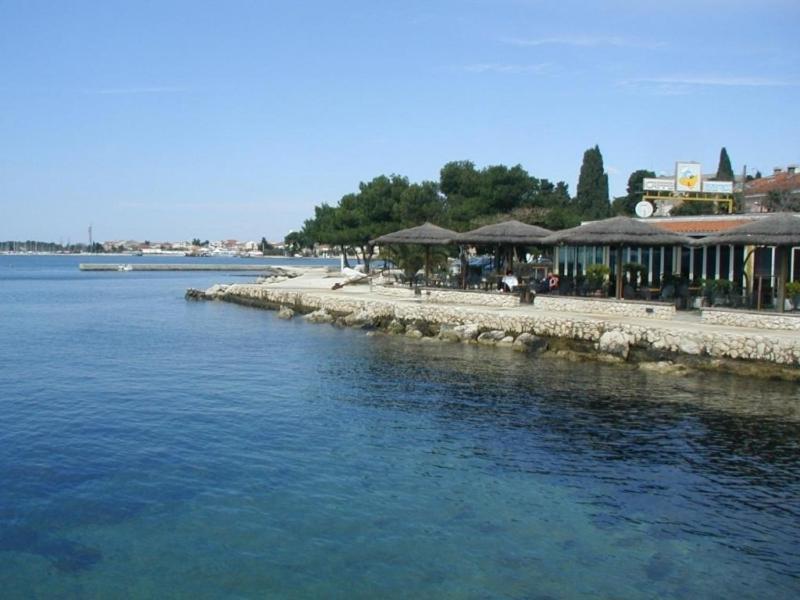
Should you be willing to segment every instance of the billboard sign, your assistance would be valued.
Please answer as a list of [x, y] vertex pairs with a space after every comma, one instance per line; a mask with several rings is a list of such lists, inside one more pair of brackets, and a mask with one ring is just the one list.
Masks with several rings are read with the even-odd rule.
[[701, 167], [700, 163], [692, 162], [676, 162], [676, 191], [681, 192], [701, 192]]
[[733, 192], [733, 182], [715, 181], [709, 181], [707, 180], [702, 183], [703, 192], [709, 193], [732, 194]]
[[644, 177], [643, 181], [643, 189], [646, 191], [662, 191], [675, 192], [675, 179], [645, 178]]

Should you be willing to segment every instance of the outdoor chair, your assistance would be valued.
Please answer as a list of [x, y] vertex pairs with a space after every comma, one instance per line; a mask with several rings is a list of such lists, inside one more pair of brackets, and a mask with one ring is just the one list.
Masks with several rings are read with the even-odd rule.
[[624, 286], [623, 291], [623, 299], [627, 300], [631, 300], [635, 299], [636, 294], [634, 289], [632, 285], [628, 283]]

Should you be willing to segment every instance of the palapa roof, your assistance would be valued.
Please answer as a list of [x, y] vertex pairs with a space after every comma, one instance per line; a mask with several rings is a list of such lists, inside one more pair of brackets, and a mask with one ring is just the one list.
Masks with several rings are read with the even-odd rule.
[[660, 246], [687, 245], [691, 242], [687, 238], [632, 218], [623, 216], [618, 216], [602, 220], [591, 222], [572, 228], [556, 232], [542, 240], [541, 244], [550, 245], [556, 245], [560, 244], [586, 246], [615, 246], [619, 245], [634, 246]]
[[431, 245], [445, 245], [451, 243], [458, 234], [455, 232], [426, 222], [422, 225], [389, 233], [372, 240], [372, 244], [408, 244]]
[[526, 224], [516, 220], [510, 220], [503, 222], [484, 226], [458, 235], [454, 241], [467, 244], [503, 244], [536, 245], [545, 237], [553, 233], [547, 229], [533, 225]]
[[719, 218], [709, 219], [703, 219], [695, 217], [668, 217], [656, 220], [654, 219], [648, 221], [649, 224], [667, 231], [684, 235], [691, 235], [691, 236], [716, 234], [728, 229], [731, 229], [753, 221], [753, 219], [745, 215], [737, 215], [736, 219], [727, 219], [723, 220]]
[[732, 229], [696, 241], [696, 245], [738, 244], [773, 246], [800, 246], [800, 216], [794, 213], [777, 213], [768, 217], [756, 220]]

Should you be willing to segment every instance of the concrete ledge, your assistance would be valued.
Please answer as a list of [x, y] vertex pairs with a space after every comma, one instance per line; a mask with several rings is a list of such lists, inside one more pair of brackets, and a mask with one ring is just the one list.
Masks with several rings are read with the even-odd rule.
[[520, 305], [519, 295], [499, 292], [462, 290], [445, 288], [422, 288], [414, 289], [403, 286], [374, 287], [373, 289], [378, 295], [396, 298], [412, 299], [417, 298], [423, 302], [442, 304], [456, 304], [495, 307], [515, 307]]
[[703, 322], [723, 325], [761, 329], [794, 330], [800, 331], [800, 313], [795, 314], [789, 313], [774, 313], [718, 308], [702, 308], [700, 317]]
[[622, 315], [627, 316], [669, 320], [675, 316], [676, 310], [674, 304], [642, 301], [634, 301], [586, 297], [574, 297], [542, 294], [536, 296], [534, 304], [537, 308], [559, 312], [574, 312], [604, 315]]

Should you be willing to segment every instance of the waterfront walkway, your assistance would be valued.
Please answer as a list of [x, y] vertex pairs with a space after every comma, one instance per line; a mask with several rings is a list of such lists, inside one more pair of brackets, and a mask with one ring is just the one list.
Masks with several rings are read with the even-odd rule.
[[[665, 320], [609, 314], [584, 313], [572, 311], [568, 316], [573, 319], [589, 322], [598, 322], [637, 325], [644, 328], [655, 326], [672, 329], [676, 334], [717, 333], [728, 333], [736, 335], [766, 335], [788, 341], [797, 341], [800, 336], [797, 331], [773, 329], [766, 331], [760, 328], [725, 325], [703, 322], [699, 310], [677, 311], [672, 319]], [[331, 290], [332, 285], [342, 278], [326, 274], [323, 269], [310, 269], [299, 277], [272, 284], [277, 289], [300, 292], [318, 297], [336, 301], [346, 298], [354, 300], [381, 302], [391, 301], [400, 305], [418, 305], [424, 301], [417, 297], [406, 298], [394, 296], [388, 298], [382, 295], [379, 288], [365, 283], [349, 285], [336, 290]], [[547, 310], [538, 307], [534, 304], [522, 304], [512, 307], [452, 303], [448, 305], [469, 315], [473, 314], [477, 316], [490, 312], [500, 315], [522, 315], [541, 318], [566, 316], [564, 312]], [[494, 292], [485, 292], [492, 296]]]

